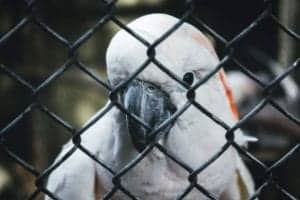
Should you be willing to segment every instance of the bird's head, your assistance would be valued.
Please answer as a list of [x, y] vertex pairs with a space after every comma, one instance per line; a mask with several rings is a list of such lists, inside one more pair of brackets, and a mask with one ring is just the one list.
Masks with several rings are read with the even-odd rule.
[[[112, 40], [108, 48], [106, 56], [107, 66], [108, 78], [112, 86], [117, 86], [126, 80], [140, 67], [148, 63], [145, 69], [138, 74], [133, 81], [124, 88], [120, 94], [120, 100], [127, 110], [138, 117], [154, 129], [167, 119], [186, 102], [186, 93], [187, 89], [180, 85], [158, 67], [156, 63], [148, 62], [150, 53], [155, 59], [173, 73], [182, 78], [187, 84], [191, 85], [200, 79], [218, 64], [218, 59], [210, 42], [200, 31], [188, 23], [184, 23], [174, 32], [159, 44], [155, 48], [155, 52], [147, 52], [148, 48], [141, 42], [124, 30], [119, 31]], [[178, 18], [163, 14], [151, 14], [139, 18], [128, 25], [129, 28], [144, 39], [151, 44], [178, 22]], [[126, 117], [128, 129], [134, 145], [138, 151], [143, 150], [148, 143], [158, 138], [149, 137], [150, 132], [130, 117]], [[159, 135], [168, 132], [172, 126], [167, 126]]]

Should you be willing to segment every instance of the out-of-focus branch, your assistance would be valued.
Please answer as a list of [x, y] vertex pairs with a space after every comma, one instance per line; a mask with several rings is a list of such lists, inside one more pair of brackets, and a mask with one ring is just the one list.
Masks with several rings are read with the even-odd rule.
[[284, 133], [284, 134], [300, 140], [300, 127], [296, 124], [294, 123], [278, 111], [273, 108], [270, 106], [266, 106], [266, 107], [253, 117], [251, 118], [247, 121], [247, 125], [256, 127], [259, 126], [263, 127], [267, 130], [276, 133]]
[[[300, 29], [299, 18], [300, 20], [300, 1], [298, 0], [290, 0], [288, 1], [284, 0], [280, 0], [279, 3], [279, 18], [282, 24], [283, 24], [287, 27], [293, 30], [294, 32], [299, 33]], [[287, 65], [292, 62], [295, 57], [299, 56], [300, 44], [287, 34], [283, 31], [279, 31], [279, 49], [278, 47], [280, 61], [283, 65]]]
[[[250, 48], [249, 50], [249, 54], [259, 63], [263, 66], [267, 67], [275, 76], [278, 76], [282, 74], [286, 70], [286, 66], [281, 65], [281, 64], [273, 59], [264, 52], [256, 48]], [[299, 94], [299, 88], [296, 83], [291, 76], [288, 76], [280, 82], [280, 84], [284, 91], [285, 92], [287, 101], [290, 102], [294, 101], [298, 98]]]

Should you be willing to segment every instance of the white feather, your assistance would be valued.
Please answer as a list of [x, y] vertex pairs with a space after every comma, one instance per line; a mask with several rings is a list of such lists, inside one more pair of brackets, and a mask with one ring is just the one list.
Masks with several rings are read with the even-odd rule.
[[[220, 126], [192, 105], [180, 117], [175, 123], [167, 137], [160, 140], [160, 144], [170, 152], [192, 168], [196, 169], [203, 164], [222, 148], [226, 141], [225, 136], [226, 130]], [[174, 199], [189, 186], [188, 177], [189, 173], [158, 150], [154, 149], [141, 162], [122, 177], [122, 185], [138, 198], [147, 200], [162, 199]], [[139, 154], [132, 145], [124, 119], [124, 114], [114, 107], [82, 135], [82, 145], [113, 169], [117, 172]], [[212, 69], [219, 61], [206, 46], [196, 41], [192, 36], [196, 33], [203, 38], [203, 34], [191, 25], [185, 23], [155, 48], [155, 58], [180, 77], [187, 71], [199, 71], [198, 80]], [[95, 175], [100, 181], [101, 189], [105, 192], [110, 191], [114, 186], [111, 180], [113, 175], [78, 150], [72, 156], [50, 175], [47, 187], [62, 197], [69, 199], [76, 196], [78, 200], [93, 198]], [[107, 69], [110, 82], [115, 85], [125, 80], [147, 59], [147, 48], [125, 31], [121, 30], [112, 40], [107, 51]], [[198, 175], [198, 183], [218, 198], [225, 193], [242, 161], [236, 159], [236, 152], [231, 146], [215, 161], [207, 168]], [[206, 83], [196, 90], [196, 96], [195, 100], [230, 126], [234, 125], [236, 121], [231, 113], [230, 106], [226, 100], [226, 94], [218, 76], [214, 76]], [[152, 14], [140, 18], [129, 24], [130, 28], [151, 43], [157, 39], [179, 20], [165, 14]], [[185, 90], [152, 63], [140, 74], [138, 78], [160, 85], [165, 92], [169, 93], [172, 103], [179, 108], [187, 101]], [[185, 199], [197, 199], [204, 200], [208, 199], [205, 195], [194, 189], [189, 194]], [[114, 199], [124, 200], [129, 198], [123, 193], [119, 191], [114, 195]], [[241, 136], [241, 143], [250, 139]], [[251, 176], [246, 175], [245, 181], [251, 181]], [[254, 187], [249, 183], [249, 187]], [[83, 193], [88, 196], [83, 197]]]

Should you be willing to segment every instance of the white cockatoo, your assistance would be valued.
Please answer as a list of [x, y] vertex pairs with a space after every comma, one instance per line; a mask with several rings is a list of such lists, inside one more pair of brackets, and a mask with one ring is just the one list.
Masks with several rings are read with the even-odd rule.
[[[114, 106], [110, 111], [101, 118], [81, 135], [81, 144], [100, 160], [117, 172], [125, 166], [141, 152], [149, 143], [148, 131]], [[120, 93], [120, 101], [128, 111], [137, 116], [150, 126], [155, 128], [187, 102], [186, 89], [163, 72], [155, 64], [151, 63]], [[212, 157], [226, 142], [225, 134], [226, 130], [212, 120], [192, 105], [170, 126], [163, 130], [161, 134], [155, 138], [164, 148], [191, 168], [195, 170]], [[155, 58], [171, 71], [184, 80], [188, 84], [192, 85], [203, 77], [219, 63], [218, 58], [211, 43], [199, 30], [187, 23], [183, 23], [180, 27], [155, 48]], [[175, 199], [191, 184], [188, 180], [189, 173], [157, 149], [155, 148], [134, 167], [121, 177], [121, 185], [138, 199], [149, 200], [156, 200], [161, 199], [168, 200]], [[62, 199], [67, 200], [93, 200], [100, 199], [115, 186], [112, 182], [113, 175], [80, 150], [76, 150], [72, 155], [50, 174], [46, 188]], [[197, 176], [197, 182], [215, 197], [222, 200], [244, 200], [254, 193], [254, 184], [247, 168], [234, 148], [230, 147], [216, 160]], [[116, 86], [125, 80], [147, 60], [147, 47], [124, 30], [120, 30], [113, 38], [107, 50], [106, 58], [108, 78], [112, 86]], [[226, 82], [225, 71], [221, 70], [195, 91], [195, 100], [232, 127], [238, 120], [237, 113], [230, 91]], [[178, 22], [177, 18], [164, 14], [151, 14], [139, 18], [128, 24], [128, 27], [151, 44]], [[196, 189], [192, 189], [184, 199], [199, 200], [209, 199], [205, 195]], [[235, 141], [244, 146], [249, 138], [245, 136], [238, 129], [235, 133]], [[111, 199], [123, 200], [132, 198], [125, 195], [122, 191], [118, 190]], [[72, 141], [64, 146], [57, 160], [73, 147]]]

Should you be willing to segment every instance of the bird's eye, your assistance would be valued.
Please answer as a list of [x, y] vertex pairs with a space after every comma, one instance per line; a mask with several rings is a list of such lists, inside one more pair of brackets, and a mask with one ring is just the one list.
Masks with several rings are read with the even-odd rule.
[[192, 85], [194, 81], [194, 73], [192, 72], [188, 72], [186, 73], [185, 73], [183, 77], [183, 81], [189, 85]]

